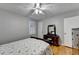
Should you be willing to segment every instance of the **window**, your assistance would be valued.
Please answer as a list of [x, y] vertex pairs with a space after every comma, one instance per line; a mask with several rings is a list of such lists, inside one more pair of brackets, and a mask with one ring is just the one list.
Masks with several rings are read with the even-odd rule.
[[29, 22], [29, 34], [31, 35], [36, 34], [36, 22], [31, 20]]

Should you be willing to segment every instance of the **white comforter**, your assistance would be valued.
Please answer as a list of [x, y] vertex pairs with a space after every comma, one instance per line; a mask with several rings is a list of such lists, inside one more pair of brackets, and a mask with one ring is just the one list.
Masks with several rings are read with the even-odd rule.
[[0, 45], [0, 54], [3, 55], [35, 55], [46, 54], [50, 54], [48, 51], [50, 50], [47, 48], [49, 45], [49, 44], [43, 41], [31, 38], [27, 38], [29, 39], [25, 39], [14, 42], [8, 44]]

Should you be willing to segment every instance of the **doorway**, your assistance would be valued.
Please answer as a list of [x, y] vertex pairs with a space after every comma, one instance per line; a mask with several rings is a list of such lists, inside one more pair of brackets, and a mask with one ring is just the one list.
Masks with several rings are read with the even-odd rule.
[[72, 31], [72, 47], [75, 48], [79, 48], [79, 28], [73, 28]]

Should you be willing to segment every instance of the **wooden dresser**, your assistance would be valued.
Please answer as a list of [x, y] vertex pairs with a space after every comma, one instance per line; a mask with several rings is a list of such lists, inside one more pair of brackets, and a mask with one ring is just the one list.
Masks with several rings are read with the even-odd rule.
[[[57, 35], [51, 34], [47, 34], [43, 36], [44, 40], [48, 41], [50, 45], [59, 46], [59, 36]], [[49, 41], [49, 39], [50, 39], [50, 40]]]

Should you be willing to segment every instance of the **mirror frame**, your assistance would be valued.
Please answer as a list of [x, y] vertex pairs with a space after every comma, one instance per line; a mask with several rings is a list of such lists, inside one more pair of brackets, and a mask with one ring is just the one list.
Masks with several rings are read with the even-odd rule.
[[[49, 34], [52, 34], [52, 32], [54, 32], [55, 36], [56, 34], [56, 26], [54, 25], [48, 25], [47, 30], [48, 32], [47, 33]], [[51, 33], [49, 32], [49, 29], [50, 27], [54, 27], [54, 30], [53, 28], [54, 31], [51, 31]]]

